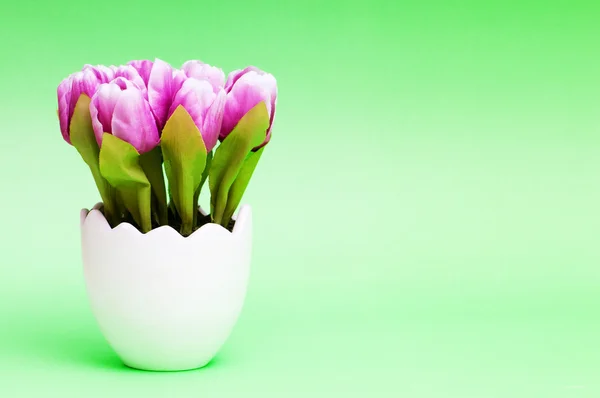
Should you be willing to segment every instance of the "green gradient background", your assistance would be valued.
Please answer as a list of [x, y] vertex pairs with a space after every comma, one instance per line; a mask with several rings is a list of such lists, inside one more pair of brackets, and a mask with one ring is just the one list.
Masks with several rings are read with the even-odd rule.
[[[45, 5], [24, 1], [3, 4], [0, 13], [0, 134], [1, 140], [0, 297], [0, 397], [404, 397], [427, 398], [600, 397], [600, 126], [600, 6], [591, 1], [301, 1], [132, 3], [115, 1], [71, 2], [61, 0]], [[229, 71], [252, 63], [276, 75], [280, 87], [279, 108], [272, 141], [263, 156], [243, 202], [253, 204], [255, 215], [255, 247], [251, 284], [244, 312], [230, 340], [212, 365], [202, 370], [167, 374], [145, 373], [124, 368], [100, 335], [87, 303], [81, 270], [78, 221], [80, 208], [91, 206], [99, 199], [90, 174], [74, 149], [62, 142], [56, 118], [56, 87], [63, 77], [87, 63], [120, 64], [132, 59], [158, 57], [177, 65], [188, 59], [200, 59]]]

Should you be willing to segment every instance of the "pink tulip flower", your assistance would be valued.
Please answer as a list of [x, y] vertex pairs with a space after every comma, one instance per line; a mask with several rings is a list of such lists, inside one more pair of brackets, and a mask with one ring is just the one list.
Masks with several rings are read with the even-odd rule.
[[246, 113], [262, 101], [266, 105], [270, 120], [269, 126], [265, 132], [265, 139], [262, 144], [252, 150], [257, 150], [265, 145], [269, 142], [271, 135], [271, 129], [274, 120], [277, 96], [277, 84], [274, 76], [257, 68], [251, 66], [241, 70], [237, 70], [230, 73], [224, 88], [226, 92], [226, 97], [225, 106], [222, 124], [220, 132], [221, 141], [227, 137]]
[[131, 144], [140, 154], [150, 151], [159, 144], [159, 132], [157, 128], [155, 119], [148, 101], [145, 97], [142, 90], [134, 83], [123, 77], [117, 77], [109, 83], [101, 84], [91, 99], [90, 108], [92, 123], [97, 142], [101, 146], [103, 133], [109, 133]]
[[217, 143], [221, 126], [226, 95], [223, 88], [215, 89], [211, 83], [207, 80], [203, 80], [190, 77], [186, 77], [185, 72], [180, 71], [175, 74], [174, 80], [179, 87], [175, 93], [168, 114], [169, 118], [180, 104], [190, 115], [201, 134], [207, 151], [211, 151]]
[[107, 67], [103, 66], [97, 66], [85, 65], [81, 71], [72, 74], [63, 80], [59, 85], [57, 90], [58, 102], [58, 109], [60, 128], [63, 137], [70, 145], [70, 124], [76, 104], [81, 94], [84, 94], [91, 98], [95, 93], [99, 85], [108, 82], [114, 78], [114, 71]]

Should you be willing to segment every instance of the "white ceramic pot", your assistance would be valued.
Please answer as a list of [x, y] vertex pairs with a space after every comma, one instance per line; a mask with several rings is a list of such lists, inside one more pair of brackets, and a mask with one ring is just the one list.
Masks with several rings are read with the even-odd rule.
[[127, 366], [143, 370], [166, 371], [187, 370], [204, 366], [213, 358], [229, 336], [240, 314], [245, 297], [249, 275], [252, 241], [252, 218], [251, 207], [246, 205], [241, 207], [232, 233], [218, 224], [206, 224], [185, 238], [170, 226], [163, 226], [143, 234], [130, 224], [123, 223], [112, 229], [101, 212], [99, 204], [90, 211], [81, 210], [82, 253], [85, 279], [92, 310], [107, 341]]

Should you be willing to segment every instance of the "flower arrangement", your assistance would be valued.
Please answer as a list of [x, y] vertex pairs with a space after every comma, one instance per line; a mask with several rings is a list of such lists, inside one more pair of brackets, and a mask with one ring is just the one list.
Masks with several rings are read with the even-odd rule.
[[[266, 145], [270, 140], [277, 99], [277, 83], [272, 75], [252, 66], [231, 72], [226, 79], [222, 69], [197, 61], [187, 61], [178, 70], [160, 59], [132, 61], [120, 66], [85, 65], [82, 70], [65, 78], [58, 87], [58, 115], [63, 138], [76, 149], [90, 169], [102, 200], [104, 217], [112, 227], [126, 221], [144, 233], [161, 226], [171, 226], [187, 237], [206, 223], [215, 223], [231, 230], [232, 218]], [[210, 212], [207, 216], [197, 210], [199, 195], [207, 180], [210, 192]]]

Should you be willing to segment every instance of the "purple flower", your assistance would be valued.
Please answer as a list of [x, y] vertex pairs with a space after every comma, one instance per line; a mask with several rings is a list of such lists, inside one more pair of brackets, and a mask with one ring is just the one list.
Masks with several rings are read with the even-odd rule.
[[114, 78], [114, 72], [110, 68], [103, 66], [97, 66], [85, 65], [81, 71], [72, 74], [60, 83], [57, 90], [58, 102], [58, 108], [60, 128], [64, 139], [70, 144], [70, 124], [76, 104], [81, 94], [84, 94], [91, 98], [95, 93], [99, 85], [108, 82]]
[[174, 75], [174, 85], [179, 86], [173, 98], [168, 114], [169, 118], [180, 104], [190, 115], [201, 134], [207, 151], [211, 151], [217, 143], [221, 126], [226, 95], [223, 88], [216, 90], [208, 80], [202, 80], [194, 78], [186, 77], [184, 72], [180, 71]]
[[123, 77], [117, 77], [109, 83], [101, 84], [91, 99], [90, 110], [94, 132], [98, 143], [101, 147], [103, 133], [109, 133], [131, 144], [140, 154], [150, 151], [159, 144], [159, 134], [151, 108], [140, 87]]
[[269, 142], [271, 135], [271, 128], [274, 120], [277, 95], [277, 85], [274, 76], [257, 68], [251, 66], [241, 70], [237, 70], [230, 73], [225, 86], [225, 90], [227, 94], [222, 124], [220, 132], [220, 139], [223, 140], [228, 136], [245, 114], [262, 101], [266, 104], [270, 119], [269, 127], [265, 133], [265, 139], [262, 144], [253, 149], [256, 150], [260, 148]]

